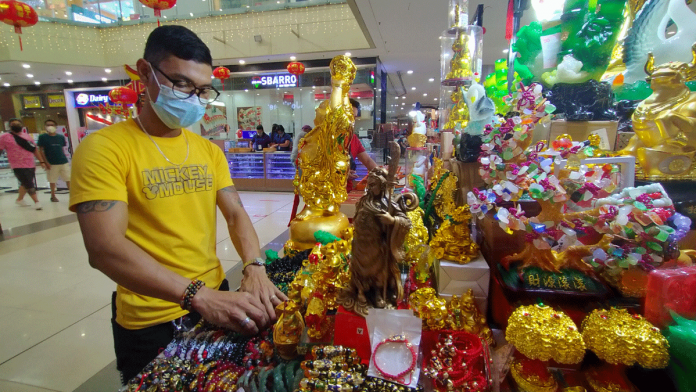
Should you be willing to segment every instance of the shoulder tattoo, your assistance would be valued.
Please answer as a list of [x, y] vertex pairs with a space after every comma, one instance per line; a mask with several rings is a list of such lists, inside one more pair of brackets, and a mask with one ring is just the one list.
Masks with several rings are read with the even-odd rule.
[[80, 203], [77, 207], [77, 213], [81, 213], [104, 212], [110, 210], [118, 201], [106, 200], [97, 200], [95, 201], [91, 201]]

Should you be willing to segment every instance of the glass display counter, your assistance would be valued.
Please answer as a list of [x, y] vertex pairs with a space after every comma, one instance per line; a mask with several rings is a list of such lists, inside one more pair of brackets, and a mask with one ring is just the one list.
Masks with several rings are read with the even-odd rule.
[[237, 190], [258, 191], [293, 191], [294, 187], [292, 183], [295, 175], [295, 170], [290, 158], [290, 152], [228, 152], [226, 155], [228, 162], [231, 175]]

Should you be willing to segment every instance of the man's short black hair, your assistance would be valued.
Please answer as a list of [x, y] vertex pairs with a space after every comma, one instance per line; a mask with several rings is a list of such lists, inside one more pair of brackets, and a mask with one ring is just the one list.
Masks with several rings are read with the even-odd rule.
[[206, 64], [212, 66], [212, 57], [209, 49], [203, 41], [192, 31], [183, 26], [173, 25], [166, 25], [155, 28], [148, 37], [145, 47], [143, 58], [156, 66], [170, 55], [185, 60], [192, 60], [198, 63]]
[[45, 125], [50, 122], [53, 123], [54, 126], [58, 125], [57, 124], [57, 122], [52, 119], [46, 119], [44, 123]]
[[262, 125], [258, 125], [256, 128], [256, 130], [258, 130], [263, 131], [264, 129]]
[[348, 99], [353, 107], [358, 109], [359, 110], [361, 105], [360, 104], [356, 99], [350, 98]]

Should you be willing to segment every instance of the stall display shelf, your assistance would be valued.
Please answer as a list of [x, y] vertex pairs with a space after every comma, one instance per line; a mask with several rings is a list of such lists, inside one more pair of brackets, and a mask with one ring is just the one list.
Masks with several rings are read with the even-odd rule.
[[266, 154], [266, 179], [274, 179], [293, 180], [295, 175], [295, 169], [291, 161], [290, 152], [275, 152]]
[[234, 179], [261, 179], [265, 178], [264, 167], [264, 154], [246, 153], [241, 153], [233, 154], [227, 154], [231, 176]]

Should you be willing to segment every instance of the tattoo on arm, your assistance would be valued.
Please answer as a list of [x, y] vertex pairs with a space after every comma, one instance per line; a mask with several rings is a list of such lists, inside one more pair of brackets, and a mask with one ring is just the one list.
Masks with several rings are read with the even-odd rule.
[[244, 207], [238, 193], [235, 187], [233, 186], [229, 186], [224, 188], [220, 190], [224, 192], [230, 193], [232, 194], [235, 201], [240, 207]]
[[105, 212], [111, 209], [118, 201], [104, 200], [97, 200], [95, 201], [91, 201], [80, 203], [77, 207], [77, 213]]

